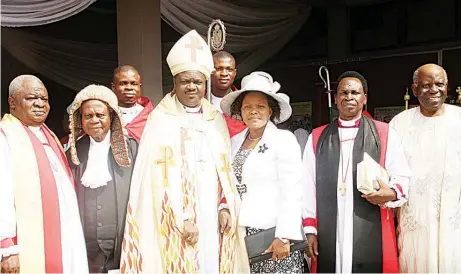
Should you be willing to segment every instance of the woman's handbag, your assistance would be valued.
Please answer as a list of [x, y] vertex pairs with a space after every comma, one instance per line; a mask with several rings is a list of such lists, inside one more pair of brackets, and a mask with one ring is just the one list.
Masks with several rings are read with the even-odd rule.
[[[276, 227], [271, 228], [245, 237], [245, 242], [250, 263], [251, 264], [259, 262], [266, 260], [271, 259], [273, 253], [267, 253], [265, 252], [270, 246], [275, 238], [275, 233]], [[304, 232], [303, 234], [303, 240], [299, 240], [295, 241], [290, 240], [290, 253], [299, 250], [303, 250], [307, 247], [307, 243]]]

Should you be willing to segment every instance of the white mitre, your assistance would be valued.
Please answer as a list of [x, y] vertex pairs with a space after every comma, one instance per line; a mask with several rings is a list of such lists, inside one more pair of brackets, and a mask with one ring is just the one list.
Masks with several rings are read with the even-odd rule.
[[202, 37], [195, 30], [191, 30], [177, 41], [170, 51], [166, 59], [172, 73], [173, 77], [182, 72], [189, 71], [198, 71], [205, 75], [206, 79], [208, 80], [214, 68], [213, 57], [208, 45]]

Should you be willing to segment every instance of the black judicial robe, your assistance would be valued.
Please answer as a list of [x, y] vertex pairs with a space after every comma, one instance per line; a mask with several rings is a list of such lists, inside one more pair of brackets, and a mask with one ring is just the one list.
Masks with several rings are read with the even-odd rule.
[[[352, 273], [399, 273], [394, 221], [392, 209], [383, 209], [370, 203], [365, 199], [361, 197], [361, 193], [357, 189], [357, 164], [362, 161], [364, 152], [366, 152], [384, 167], [387, 144], [388, 124], [373, 120], [362, 116], [353, 149], [353, 182], [354, 186], [353, 239], [353, 259]], [[316, 157], [316, 184], [317, 218], [314, 222], [318, 232], [319, 254], [317, 261], [313, 263], [312, 272], [326, 272], [335, 273], [336, 248], [337, 198], [337, 171], [339, 166], [340, 150], [340, 145], [337, 119], [329, 124], [313, 130], [313, 144]]]
[[119, 269], [125, 222], [132, 173], [137, 152], [138, 145], [135, 139], [130, 138], [127, 140], [129, 156], [131, 160], [130, 167], [120, 167], [115, 160], [111, 149], [109, 149], [109, 169], [111, 173], [112, 179], [107, 185], [99, 188], [93, 189], [86, 187], [81, 184], [81, 179], [86, 169], [88, 158], [88, 153], [90, 146], [90, 140], [88, 136], [84, 136], [76, 142], [76, 150], [81, 163], [79, 166], [74, 165], [70, 159], [70, 151], [67, 152], [67, 156], [71, 170], [75, 180], [77, 197], [87, 250], [87, 254], [90, 273], [103, 273], [113, 269]]

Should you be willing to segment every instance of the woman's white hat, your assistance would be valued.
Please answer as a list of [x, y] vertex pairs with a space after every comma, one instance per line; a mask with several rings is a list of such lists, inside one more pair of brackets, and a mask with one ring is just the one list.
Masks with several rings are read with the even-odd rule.
[[[281, 93], [277, 93], [281, 86], [278, 82], [274, 81], [271, 75], [265, 72], [255, 71], [248, 75], [243, 78], [241, 84], [241, 89], [237, 91], [231, 92], [225, 96], [222, 100], [220, 105], [223, 112], [231, 117], [231, 106], [234, 102], [237, 97], [244, 92], [249, 91], [258, 91], [263, 93], [275, 99], [279, 103], [280, 109], [280, 116], [277, 120], [277, 117], [274, 122], [278, 124], [288, 120], [292, 113], [291, 107], [289, 103], [289, 99], [288, 95]], [[241, 120], [241, 117], [232, 117], [237, 118]]]

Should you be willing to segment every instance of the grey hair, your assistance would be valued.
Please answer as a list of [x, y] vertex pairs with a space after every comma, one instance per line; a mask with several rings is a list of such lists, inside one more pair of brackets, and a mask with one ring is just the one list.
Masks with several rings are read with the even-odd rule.
[[24, 87], [24, 83], [28, 82], [37, 83], [43, 85], [43, 82], [37, 77], [33, 75], [22, 75], [18, 76], [12, 80], [9, 86], [9, 96], [13, 96], [16, 92], [20, 90]]
[[[413, 76], [413, 83], [416, 84], [417, 84], [418, 80], [419, 73], [420, 69], [422, 66], [420, 67], [414, 71]], [[443, 72], [447, 82], [448, 82], [448, 76], [446, 71], [443, 67], [436, 65], [441, 68]]]

